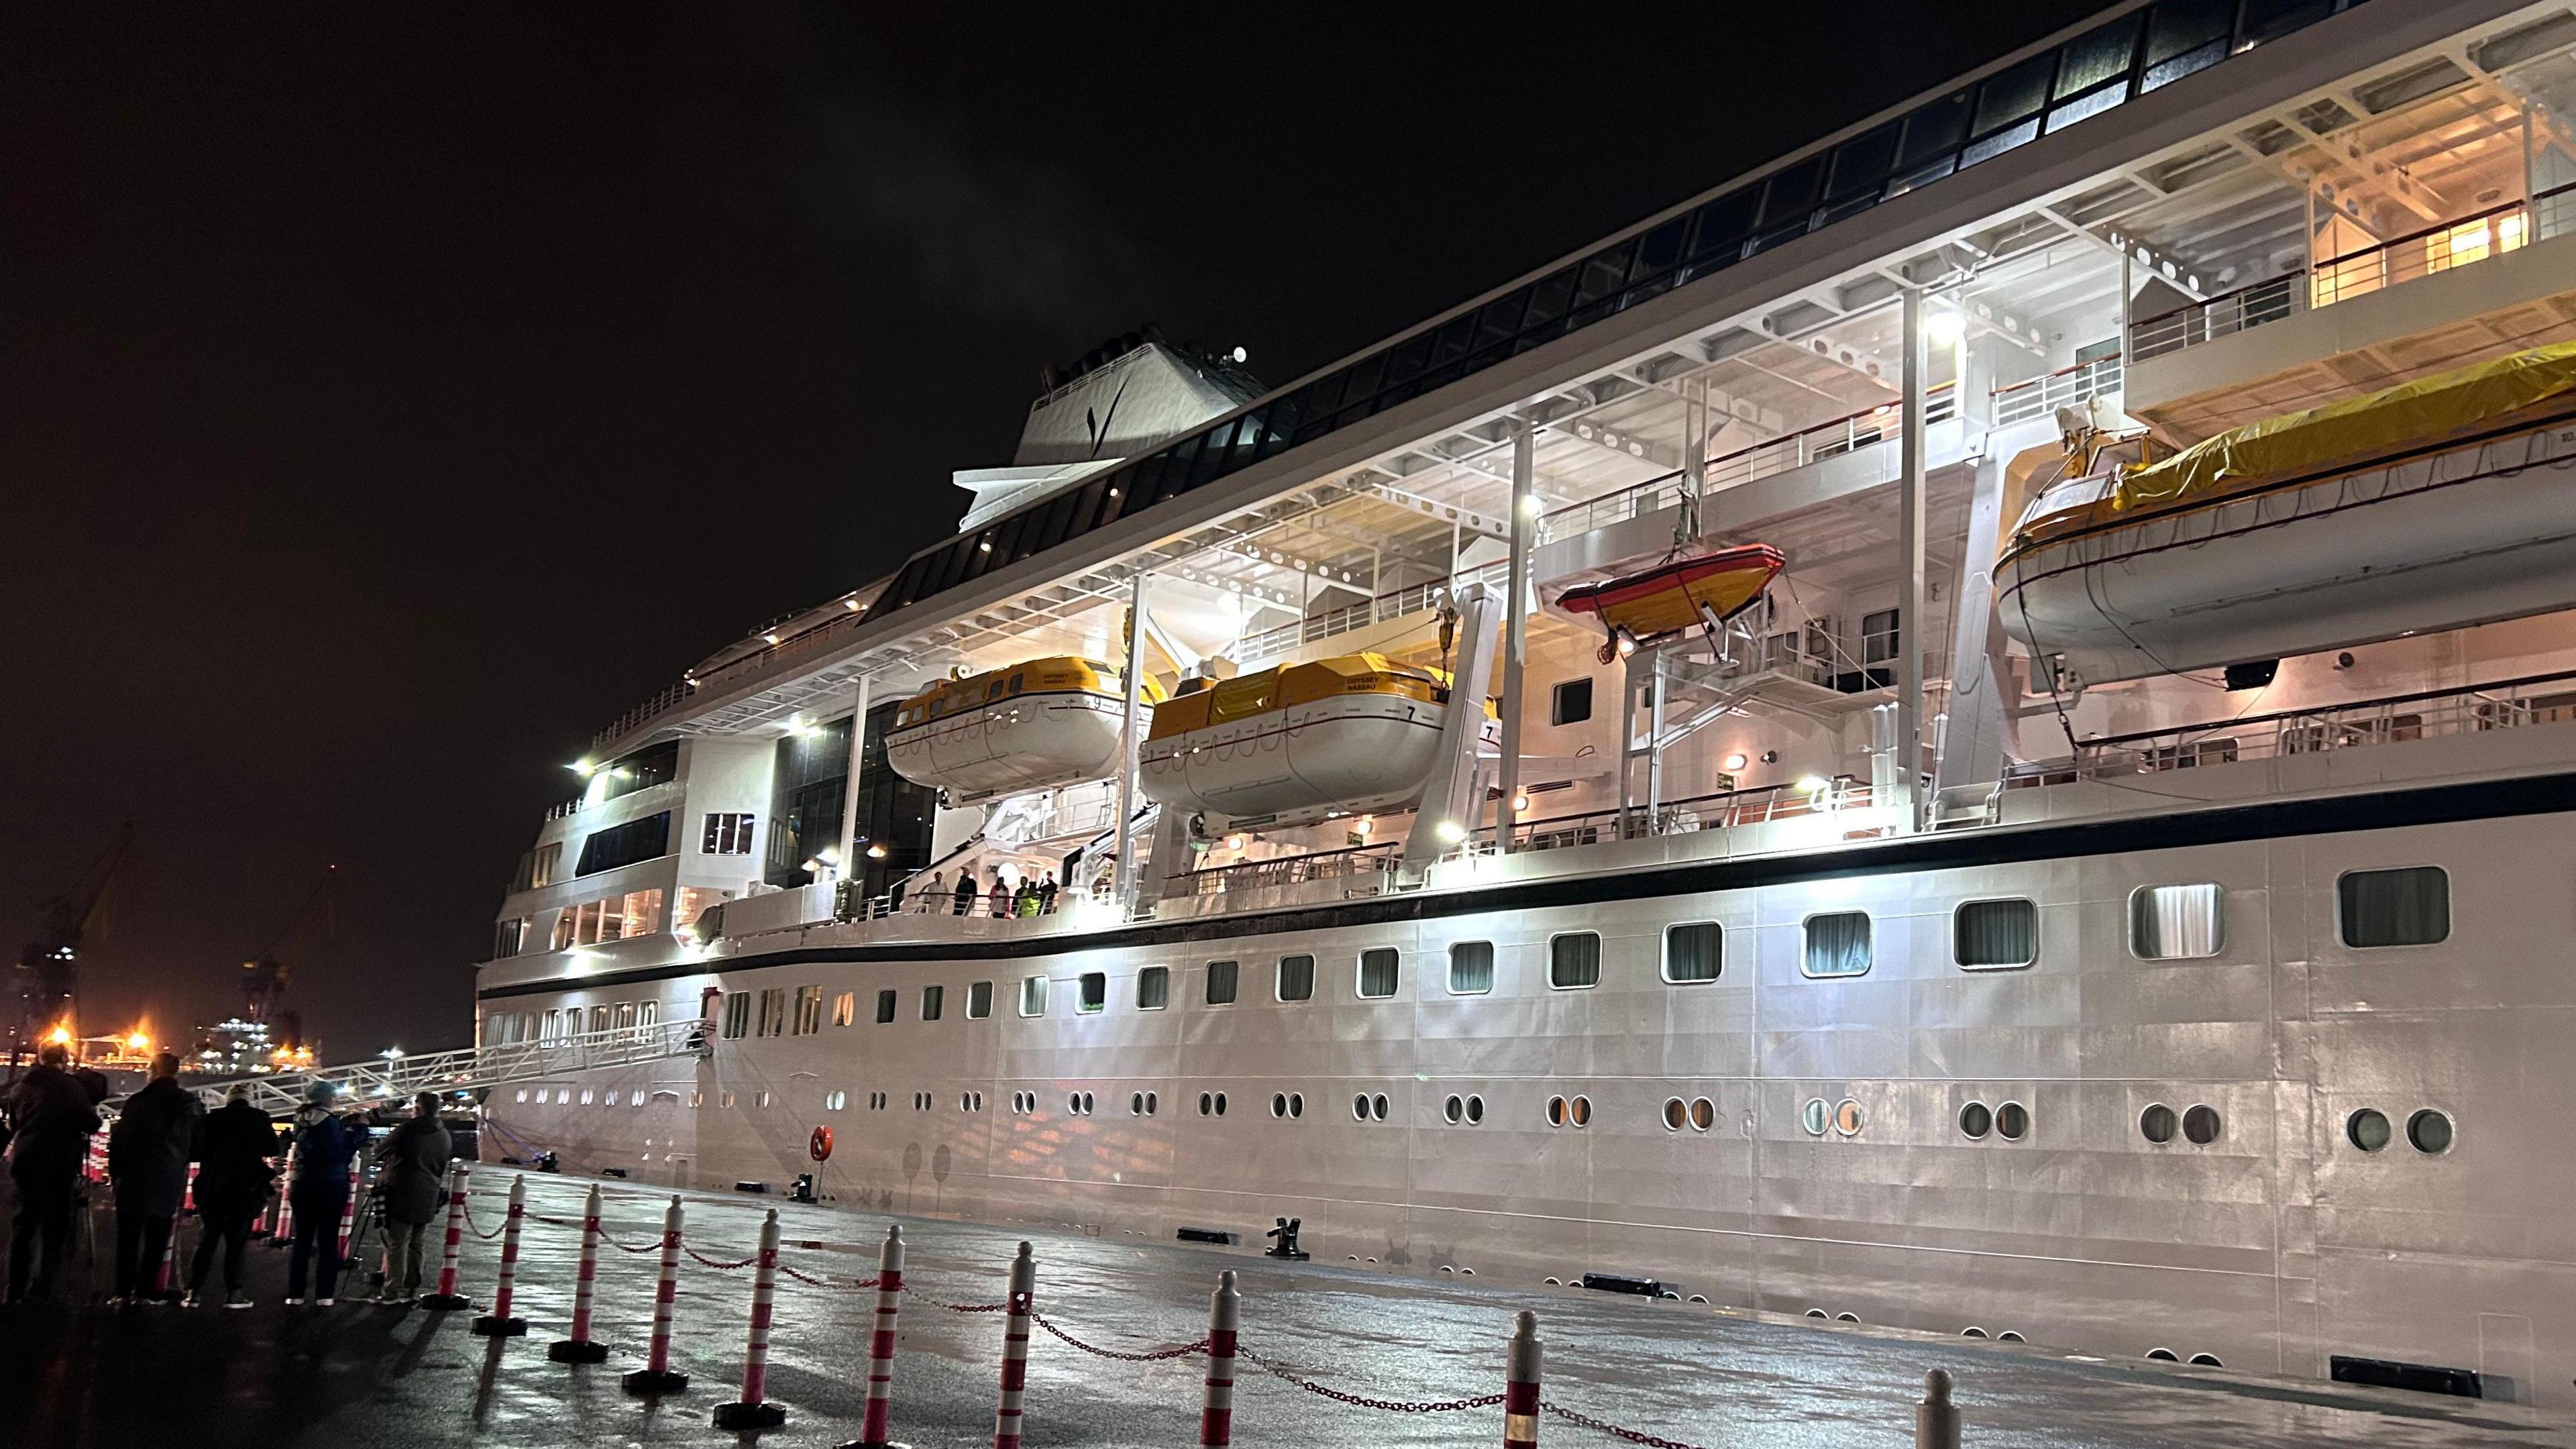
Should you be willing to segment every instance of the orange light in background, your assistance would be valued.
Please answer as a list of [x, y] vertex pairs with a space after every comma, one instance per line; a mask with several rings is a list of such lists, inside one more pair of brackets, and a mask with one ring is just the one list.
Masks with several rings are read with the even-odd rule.
[[72, 1033], [67, 1025], [58, 1024], [45, 1038], [48, 1043], [58, 1045], [69, 1045], [72, 1040]]
[[149, 1049], [152, 1044], [152, 1037], [139, 1027], [125, 1038], [124, 1045], [133, 1052], [140, 1053]]

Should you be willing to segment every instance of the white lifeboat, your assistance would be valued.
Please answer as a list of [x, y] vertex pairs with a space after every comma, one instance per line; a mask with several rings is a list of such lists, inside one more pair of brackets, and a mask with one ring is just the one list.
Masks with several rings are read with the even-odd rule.
[[2249, 663], [2576, 607], [2576, 344], [2560, 344], [2434, 375], [2353, 400], [2248, 425], [2143, 467], [2110, 467], [2046, 489], [2026, 509], [1996, 565], [1997, 609], [2006, 631], [2042, 658], [2057, 656], [2081, 682], [2098, 682]]
[[[1107, 665], [1073, 656], [1033, 659], [999, 669], [941, 682], [903, 702], [886, 739], [889, 765], [905, 779], [949, 791], [952, 803], [1061, 786], [1111, 777], [1119, 768], [1124, 696], [1117, 676]], [[1148, 699], [1161, 692], [1148, 680]]]
[[[1446, 675], [1368, 653], [1264, 670], [1184, 693], [1158, 705], [1141, 756], [1140, 786], [1148, 797], [1167, 806], [1209, 813], [1239, 824], [1285, 823], [1333, 812], [1392, 808], [1418, 798], [1440, 758], [1442, 731], [1451, 708]], [[1489, 704], [1481, 733], [1489, 748], [1500, 735]]]

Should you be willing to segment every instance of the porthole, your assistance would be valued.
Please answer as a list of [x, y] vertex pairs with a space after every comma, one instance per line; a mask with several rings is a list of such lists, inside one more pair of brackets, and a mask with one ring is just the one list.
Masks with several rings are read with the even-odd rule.
[[2023, 1337], [2018, 1331], [2006, 1330], [1998, 1335], [1998, 1341], [2020, 1343], [2025, 1341]]
[[1079, 1093], [1068, 1093], [1068, 1112], [1075, 1115], [1079, 1115], [1081, 1111], [1081, 1098]]
[[1270, 1107], [1271, 1115], [1278, 1119], [1284, 1119], [1287, 1114], [1287, 1096], [1283, 1093], [1274, 1093]]
[[1857, 1325], [1860, 1321], [1855, 1314], [1848, 1312], [1841, 1312], [1834, 1315], [1834, 1321]]
[[1846, 1099], [1837, 1105], [1834, 1115], [1834, 1125], [1837, 1132], [1846, 1137], [1856, 1136], [1862, 1129], [1865, 1119], [1862, 1107], [1854, 1100]]
[[2190, 1357], [2189, 1363], [2198, 1366], [2218, 1368], [2224, 1368], [2223, 1362], [2217, 1356], [2206, 1353], [2196, 1353]]
[[1812, 1308], [1805, 1311], [1805, 1316], [1813, 1319], [1824, 1320], [1830, 1318], [1825, 1310]]
[[2346, 1136], [2353, 1146], [2366, 1153], [2375, 1153], [2385, 1148], [2393, 1136], [2391, 1123], [2385, 1115], [2376, 1109], [2364, 1108], [2349, 1114], [2345, 1126]]
[[1389, 1112], [1389, 1100], [1385, 1094], [1374, 1094], [1369, 1101], [1372, 1118], [1381, 1122], [1387, 1119]]
[[1351, 1108], [1354, 1119], [1363, 1122], [1369, 1120], [1369, 1104], [1366, 1094], [1357, 1094], [1352, 1100]]
[[2203, 1104], [2193, 1106], [2183, 1114], [2182, 1128], [2185, 1138], [2195, 1145], [2207, 1145], [2218, 1139], [2223, 1129], [2223, 1119], [2216, 1109]]
[[2454, 1135], [2452, 1120], [2439, 1110], [2425, 1109], [2413, 1113], [2408, 1120], [2406, 1130], [2409, 1143], [2421, 1153], [2436, 1155], [2446, 1152], [2452, 1144]]
[[1663, 1122], [1669, 1132], [1680, 1132], [1688, 1122], [1688, 1108], [1682, 1099], [1677, 1097], [1667, 1100], [1663, 1108]]
[[1288, 1108], [1290, 1118], [1297, 1118], [1302, 1117], [1303, 1105], [1302, 1093], [1291, 1093], [1289, 1097]]
[[1958, 1128], [1962, 1135], [1972, 1140], [1983, 1140], [1993, 1127], [1993, 1112], [1983, 1102], [1971, 1101], [1960, 1108], [1957, 1119]]
[[1801, 1125], [1808, 1135], [1821, 1138], [1828, 1130], [1831, 1107], [1821, 1098], [1807, 1100], [1801, 1111]]
[[1130, 1107], [1131, 1115], [1143, 1115], [1144, 1107], [1144, 1101], [1143, 1092], [1131, 1092], [1131, 1102]]
[[1212, 1114], [1213, 1108], [1213, 1097], [1211, 1093], [1201, 1092], [1198, 1098], [1198, 1109], [1199, 1115], [1208, 1116]]
[[1710, 1130], [1714, 1120], [1714, 1107], [1710, 1099], [1704, 1098], [1694, 1098], [1691, 1104], [1691, 1123], [1694, 1129], [1703, 1132]]
[[1083, 1115], [1089, 1115], [1093, 1113], [1095, 1108], [1095, 1101], [1092, 1093], [1087, 1091], [1081, 1094], [1080, 1101], [1080, 1109]]
[[1591, 1113], [1591, 1105], [1587, 1096], [1578, 1095], [1572, 1099], [1569, 1105], [1569, 1118], [1573, 1126], [1580, 1128], [1588, 1126]]
[[1446, 1097], [1444, 1104], [1444, 1117], [1447, 1122], [1454, 1125], [1462, 1121], [1463, 1105], [1462, 1098], [1456, 1095]]
[[1990, 1336], [1982, 1327], [1970, 1326], [1962, 1330], [1962, 1338], [1985, 1339]]
[[2029, 1131], [2030, 1121], [2028, 1110], [2022, 1104], [2015, 1102], [2006, 1102], [1996, 1109], [1996, 1129], [1999, 1135], [2009, 1141], [2018, 1141], [2025, 1137]]
[[2143, 1109], [2138, 1120], [2140, 1133], [2149, 1142], [2160, 1145], [2169, 1143], [2175, 1135], [2178, 1127], [2178, 1116], [2168, 1105], [2157, 1103]]
[[1145, 1095], [1145, 1115], [1157, 1115], [1159, 1106], [1158, 1092], [1149, 1091]]
[[1561, 1127], [1566, 1124], [1568, 1113], [1568, 1104], [1563, 1096], [1553, 1096], [1547, 1100], [1545, 1109], [1547, 1122], [1552, 1127]]
[[1472, 1125], [1481, 1123], [1485, 1112], [1485, 1107], [1480, 1095], [1470, 1094], [1466, 1100], [1465, 1108], [1467, 1122]]
[[1225, 1115], [1227, 1110], [1227, 1094], [1221, 1091], [1215, 1095], [1215, 1115], [1221, 1117]]
[[2170, 1349], [2158, 1347], [2149, 1349], [2145, 1356], [2150, 1360], [2166, 1362], [2180, 1362], [2179, 1356]]

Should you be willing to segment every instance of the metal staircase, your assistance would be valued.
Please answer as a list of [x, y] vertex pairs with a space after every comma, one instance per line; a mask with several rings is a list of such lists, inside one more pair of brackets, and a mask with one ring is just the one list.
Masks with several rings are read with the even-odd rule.
[[343, 1109], [405, 1100], [422, 1091], [449, 1093], [556, 1076], [572, 1072], [712, 1053], [710, 1023], [694, 1018], [643, 1026], [621, 1027], [551, 1039], [412, 1056], [382, 1057], [354, 1064], [195, 1084], [191, 1089], [211, 1107], [220, 1104], [235, 1085], [247, 1085], [251, 1104], [274, 1115], [287, 1115], [301, 1107], [313, 1083], [326, 1080], [338, 1089], [334, 1105]]

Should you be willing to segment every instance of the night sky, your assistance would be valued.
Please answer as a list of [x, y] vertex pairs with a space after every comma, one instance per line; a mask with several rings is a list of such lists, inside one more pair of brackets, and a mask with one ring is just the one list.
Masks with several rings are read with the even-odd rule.
[[1007, 462], [1039, 371], [1141, 323], [1250, 354], [1250, 371], [1278, 384], [2099, 8], [1992, 0], [1984, 4], [1705, 5], [1289, 13], [1276, 7], [690, 6], [13, 7], [0, 36], [0, 584], [9, 678], [0, 712], [0, 949], [132, 818], [138, 843], [87, 960], [86, 1024], [176, 1029], [232, 1009], [239, 964], [279, 934], [328, 864], [339, 866], [335, 931], [305, 943], [289, 998], [332, 1059], [468, 1041], [471, 983], [509, 870], [596, 729], [753, 625], [886, 574], [963, 511], [950, 470]]

